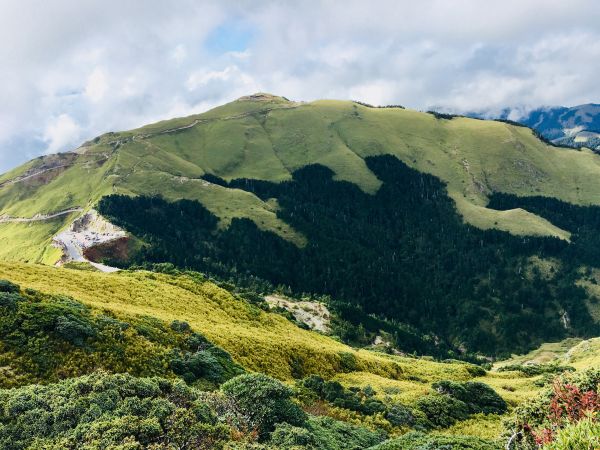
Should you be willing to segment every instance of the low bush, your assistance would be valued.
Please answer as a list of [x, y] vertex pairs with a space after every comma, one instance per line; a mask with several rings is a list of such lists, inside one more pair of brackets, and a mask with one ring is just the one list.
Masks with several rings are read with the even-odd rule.
[[371, 449], [372, 450], [501, 450], [502, 446], [494, 442], [471, 436], [456, 436], [434, 435], [427, 434], [420, 432], [410, 432], [399, 438], [387, 441]]
[[284, 422], [294, 425], [302, 425], [306, 419], [306, 414], [291, 399], [293, 391], [282, 383], [264, 374], [244, 374], [230, 380], [222, 385], [221, 390], [225, 396], [234, 402], [235, 407], [245, 418], [250, 429], [255, 430], [263, 441], [274, 428], [276, 424]]
[[553, 438], [552, 441], [544, 446], [544, 450], [572, 450], [576, 449], [587, 450], [596, 450], [600, 448], [600, 422], [589, 417], [579, 421], [574, 424], [570, 424], [559, 430]]
[[20, 289], [20, 286], [7, 280], [0, 280], [0, 292], [7, 293], [19, 293]]
[[393, 403], [388, 409], [385, 414], [385, 418], [394, 426], [399, 427], [412, 427], [416, 424], [416, 419], [414, 414], [411, 409], [406, 406], [399, 403]]
[[[112, 373], [127, 372], [137, 376], [158, 376], [170, 377], [179, 376], [189, 383], [201, 384], [208, 388], [215, 388], [218, 384], [244, 372], [225, 351], [215, 346], [202, 336], [192, 331], [188, 324], [179, 322], [169, 325], [153, 317], [130, 317], [103, 312], [86, 306], [68, 297], [47, 295], [29, 289], [23, 293], [0, 291], [0, 362], [9, 367], [16, 377], [0, 377], [0, 388], [18, 386], [28, 382], [54, 382], [64, 378], [83, 375], [100, 368]], [[5, 285], [5, 289], [15, 291], [9, 286]]]
[[279, 424], [272, 434], [270, 444], [277, 448], [285, 449], [296, 448], [311, 450], [362, 450], [381, 443], [386, 437], [384, 433], [372, 431], [360, 426], [356, 426], [327, 417], [311, 417], [307, 422], [304, 428], [295, 427], [288, 424]]
[[580, 447], [574, 444], [570, 448], [566, 443], [571, 439], [574, 443], [579, 442], [588, 431], [597, 430], [598, 416], [600, 412], [600, 369], [590, 369], [584, 372], [573, 374], [563, 374], [556, 379], [551, 387], [546, 388], [538, 397], [518, 407], [515, 412], [515, 423], [510, 425], [508, 431], [516, 436], [514, 450], [526, 450], [535, 449], [541, 447], [555, 449], [585, 449], [594, 447]]
[[385, 411], [386, 407], [384, 403], [374, 397], [375, 392], [369, 385], [363, 389], [355, 388], [346, 389], [338, 381], [326, 381], [322, 378], [316, 375], [312, 375], [299, 382], [299, 387], [306, 389], [311, 392], [313, 397], [322, 400], [326, 401], [336, 407], [358, 412], [367, 415], [371, 415]]
[[416, 404], [418, 409], [423, 412], [433, 427], [440, 428], [446, 428], [451, 426], [458, 421], [466, 420], [469, 415], [469, 409], [465, 403], [453, 397], [447, 395], [431, 394], [419, 399]]
[[37, 385], [7, 390], [0, 390], [0, 448], [5, 450], [40, 449], [76, 450], [82, 448], [91, 450], [112, 448], [125, 449], [153, 448], [158, 449], [178, 448], [183, 449], [221, 449], [230, 436], [229, 427], [219, 423], [210, 408], [199, 400], [196, 392], [181, 381], [172, 381], [160, 378], [136, 378], [129, 375], [109, 375], [105, 373], [98, 373], [46, 386]]
[[509, 371], [518, 371], [530, 377], [545, 374], [560, 374], [566, 372], [573, 372], [576, 370], [570, 366], [563, 366], [556, 363], [549, 363], [547, 364], [515, 364], [504, 366], [499, 368], [498, 371], [502, 372]]
[[507, 411], [507, 404], [493, 389], [484, 383], [480, 382], [471, 382], [459, 383], [445, 380], [433, 384], [433, 388], [439, 393], [451, 396], [465, 403], [470, 414], [484, 413], [485, 414], [502, 414]]

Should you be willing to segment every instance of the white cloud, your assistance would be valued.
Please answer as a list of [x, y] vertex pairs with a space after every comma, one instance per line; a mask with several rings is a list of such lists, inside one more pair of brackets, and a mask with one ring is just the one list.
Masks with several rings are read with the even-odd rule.
[[175, 48], [172, 53], [172, 57], [175, 62], [179, 64], [180, 64], [188, 57], [187, 52], [184, 46], [180, 44], [175, 47]]
[[103, 70], [99, 68], [97, 68], [88, 76], [85, 88], [85, 94], [92, 102], [96, 102], [101, 101], [104, 97], [109, 88], [107, 76]]
[[48, 154], [68, 150], [72, 150], [77, 144], [80, 137], [81, 129], [68, 114], [62, 114], [51, 120], [49, 124], [46, 127], [43, 135], [43, 139], [47, 145], [45, 152]]
[[259, 86], [251, 76], [244, 72], [237, 65], [231, 65], [220, 71], [195, 71], [187, 78], [186, 85], [189, 91], [206, 90], [210, 92], [209, 96], [213, 97], [217, 94], [223, 94], [225, 90], [237, 92], [243, 95], [260, 90]]
[[[104, 132], [140, 126], [151, 121], [197, 112], [256, 91], [266, 91], [303, 101], [324, 98], [356, 99], [378, 104], [400, 104], [421, 110], [436, 106], [462, 111], [513, 107], [517, 112], [542, 105], [571, 105], [600, 100], [600, 84], [596, 81], [600, 66], [600, 2], [592, 0], [505, 0], [499, 3], [476, 0], [379, 0], [375, 2], [348, 0], [341, 9], [339, 2], [311, 0], [304, 2], [214, 0], [166, 2], [159, 0], [146, 0], [142, 9], [137, 2], [110, 0], [70, 1], [2, 0], [0, 12], [0, 171], [46, 151], [64, 150]], [[208, 46], [207, 39], [221, 40]]]

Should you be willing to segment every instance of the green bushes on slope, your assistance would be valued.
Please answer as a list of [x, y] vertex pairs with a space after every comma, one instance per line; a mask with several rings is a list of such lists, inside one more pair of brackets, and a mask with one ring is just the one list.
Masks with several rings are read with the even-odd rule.
[[382, 442], [385, 438], [385, 434], [335, 420], [331, 418], [307, 416], [290, 398], [292, 391], [280, 382], [261, 374], [241, 375], [225, 383], [219, 392], [202, 392], [181, 382], [159, 378], [140, 378], [125, 374], [111, 375], [100, 372], [46, 386], [34, 385], [18, 388], [0, 390], [0, 448], [7, 450], [73, 450], [77, 449], [96, 450], [114, 449], [189, 450], [233, 448], [295, 448], [313, 450], [363, 449]]
[[312, 375], [302, 380], [299, 384], [300, 388], [307, 390], [318, 399], [326, 401], [337, 407], [354, 411], [367, 415], [372, 415], [386, 410], [386, 406], [381, 401], [374, 398], [375, 391], [365, 389], [361, 390], [357, 388], [349, 389], [344, 388], [339, 382], [333, 381], [326, 381], [322, 378], [316, 375]]
[[129, 375], [110, 375], [98, 373], [47, 386], [31, 386], [9, 390], [0, 390], [0, 448], [7, 450], [38, 449], [73, 450], [83, 448], [92, 450], [112, 448], [127, 449], [151, 448], [158, 449], [219, 449], [229, 438], [229, 428], [219, 422], [207, 405], [199, 401], [197, 393], [180, 381], [171, 381], [159, 378], [136, 378]]
[[293, 425], [302, 425], [306, 418], [304, 413], [291, 399], [293, 391], [281, 383], [263, 374], [249, 374], [239, 376], [223, 384], [221, 389], [224, 394], [235, 403], [236, 407], [246, 418], [246, 423], [249, 429], [256, 430], [260, 438], [265, 439], [269, 432], [273, 431], [276, 424], [284, 422]]
[[388, 441], [372, 448], [371, 450], [468, 450], [499, 450], [503, 448], [500, 444], [475, 437], [463, 436], [430, 435], [419, 432], [411, 432], [399, 438]]
[[467, 382], [461, 383], [444, 380], [433, 384], [435, 393], [419, 398], [416, 404], [417, 408], [423, 412], [433, 427], [440, 428], [446, 428], [452, 426], [458, 421], [466, 420], [470, 415], [479, 413], [490, 414], [504, 414], [507, 410], [507, 404], [492, 388], [482, 382]]
[[469, 414], [475, 414], [479, 413], [490, 414], [504, 414], [507, 410], [507, 404], [493, 389], [484, 383], [480, 382], [470, 382], [459, 383], [445, 380], [433, 384], [433, 388], [440, 394], [447, 395], [461, 401], [466, 404]]
[[10, 373], [0, 378], [0, 387], [11, 387], [33, 382], [49, 383], [67, 377], [79, 376], [100, 368], [112, 372], [126, 372], [139, 376], [160, 375], [170, 377], [179, 376], [189, 383], [200, 383], [208, 387], [216, 385], [242, 372], [228, 354], [191, 330], [187, 324], [175, 323], [170, 326], [159, 320], [149, 317], [126, 317], [92, 309], [68, 297], [47, 295], [31, 290], [19, 293], [19, 286], [0, 279], [0, 364]]
[[295, 427], [285, 423], [278, 425], [271, 436], [270, 444], [275, 448], [282, 449], [297, 448], [303, 450], [362, 450], [382, 442], [385, 438], [385, 434], [381, 432], [374, 432], [362, 427], [356, 426], [326, 417], [310, 417], [303, 428]]
[[515, 434], [513, 450], [533, 450], [541, 447], [556, 450], [579, 449], [595, 449], [594, 443], [598, 440], [598, 416], [600, 412], [600, 369], [594, 368], [578, 373], [565, 373], [556, 377], [552, 385], [547, 387], [538, 397], [518, 407], [515, 412], [515, 419], [513, 423], [508, 423], [507, 434]]

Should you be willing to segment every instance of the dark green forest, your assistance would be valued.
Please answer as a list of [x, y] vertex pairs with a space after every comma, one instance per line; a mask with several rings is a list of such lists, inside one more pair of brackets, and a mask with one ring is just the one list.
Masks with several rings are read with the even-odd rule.
[[[384, 183], [375, 195], [366, 194], [352, 183], [333, 180], [333, 171], [320, 165], [307, 166], [295, 172], [291, 181], [276, 183], [246, 179], [234, 180], [228, 183], [211, 175], [210, 180], [252, 192], [263, 199], [276, 198], [280, 206], [278, 216], [306, 236], [308, 244], [300, 248], [270, 232], [261, 231], [249, 220], [236, 218], [226, 230], [217, 230], [217, 218], [199, 203], [187, 200], [168, 202], [159, 197], [132, 197], [113, 195], [102, 198], [97, 206], [101, 214], [141, 239], [146, 245], [127, 264], [170, 262], [177, 266], [242, 280], [254, 276], [289, 287], [292, 291], [331, 296], [336, 309], [347, 323], [369, 329], [386, 326], [399, 347], [409, 351], [432, 353], [431, 346], [438, 348], [438, 355], [454, 356], [458, 347], [495, 355], [527, 350], [545, 341], [559, 340], [570, 334], [585, 336], [599, 332], [584, 303], [588, 293], [576, 284], [578, 262], [595, 265], [600, 242], [591, 236], [596, 225], [594, 208], [582, 208], [582, 213], [565, 215], [563, 227], [575, 233], [571, 244], [547, 237], [520, 237], [496, 230], [481, 230], [464, 223], [447, 194], [445, 184], [435, 177], [413, 170], [392, 155], [366, 158], [369, 169]], [[534, 255], [560, 258], [564, 261], [549, 278], [532, 267], [529, 258]], [[509, 197], [494, 196], [490, 206], [502, 209], [508, 205]], [[560, 219], [560, 209], [542, 204], [540, 216], [555, 215]], [[561, 321], [564, 311], [570, 317], [570, 329], [565, 329]], [[560, 227], [562, 221], [547, 217]]]

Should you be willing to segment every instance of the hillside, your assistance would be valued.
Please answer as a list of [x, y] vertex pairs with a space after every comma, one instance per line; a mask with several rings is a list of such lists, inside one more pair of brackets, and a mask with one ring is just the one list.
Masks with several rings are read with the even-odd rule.
[[542, 343], [571, 336], [588, 337], [598, 333], [597, 297], [582, 266], [597, 267], [598, 203], [600, 188], [600, 157], [587, 150], [578, 151], [550, 146], [536, 138], [530, 129], [505, 123], [421, 113], [400, 107], [376, 108], [354, 102], [330, 101], [299, 103], [267, 94], [255, 94], [195, 116], [165, 121], [127, 132], [108, 133], [84, 144], [74, 152], [38, 158], [0, 177], [0, 257], [11, 260], [48, 263], [91, 260], [126, 267], [132, 264], [152, 268], [153, 263], [171, 262], [268, 293], [278, 285], [297, 294], [305, 292], [332, 297], [342, 340], [361, 346], [370, 345], [382, 331], [390, 337], [392, 345], [404, 351], [447, 357], [475, 358], [475, 352], [493, 356], [530, 349]]
[[48, 220], [23, 223], [10, 221], [16, 218], [34, 219], [37, 214], [53, 214], [75, 208], [90, 209], [100, 197], [109, 193], [136, 194], [159, 193], [168, 199], [188, 198], [198, 200], [217, 216], [224, 227], [235, 217], [248, 217], [258, 225], [296, 243], [303, 243], [303, 236], [275, 216], [276, 206], [238, 189], [230, 189], [199, 179], [206, 173], [226, 179], [247, 178], [275, 181], [289, 180], [293, 171], [309, 164], [321, 164], [333, 170], [336, 179], [356, 183], [365, 192], [374, 193], [381, 183], [364, 164], [364, 157], [391, 153], [416, 170], [434, 175], [448, 184], [448, 192], [466, 221], [482, 228], [496, 227], [520, 234], [549, 235], [567, 238], [569, 234], [543, 219], [519, 209], [502, 213], [485, 208], [488, 193], [499, 191], [519, 195], [547, 195], [577, 204], [595, 203], [600, 189], [600, 163], [598, 157], [588, 152], [570, 152], [549, 147], [535, 138], [529, 130], [500, 123], [457, 118], [452, 120], [437, 119], [432, 115], [399, 108], [371, 108], [351, 102], [329, 101], [298, 103], [265, 94], [247, 97], [199, 115], [157, 123], [132, 131], [106, 134], [86, 143], [74, 152], [38, 158], [0, 177], [0, 212], [4, 217], [1, 232], [3, 256], [19, 260], [55, 262], [61, 255], [50, 247], [52, 235], [80, 213], [67, 214]]
[[[385, 448], [403, 448], [401, 442], [437, 443], [472, 445], [474, 449], [500, 449], [506, 437], [503, 423], [531, 402], [552, 383], [548, 375], [575, 366], [581, 375], [596, 365], [599, 353], [596, 342], [569, 341], [556, 346], [560, 360], [535, 358], [546, 349], [499, 364], [500, 370], [487, 371], [478, 366], [458, 361], [435, 362], [428, 358], [410, 358], [351, 348], [317, 332], [302, 330], [278, 314], [268, 312], [192, 272], [178, 275], [126, 271], [116, 274], [16, 263], [0, 263], [0, 325], [0, 406], [0, 443], [7, 448], [24, 449], [36, 435], [61, 448], [77, 448], [84, 441], [93, 449], [130, 440], [149, 443], [166, 436], [174, 440], [186, 428], [211, 443], [207, 448], [221, 448], [225, 442], [251, 442], [258, 437], [233, 420], [249, 420], [243, 402], [233, 412], [224, 400], [236, 384], [240, 395], [267, 395], [262, 401], [267, 409], [281, 395], [294, 395], [294, 402], [305, 410], [308, 421], [295, 424], [300, 428], [280, 429], [259, 439], [271, 444], [261, 448], [287, 448], [294, 441], [299, 448], [365, 448], [385, 441]], [[187, 427], [177, 427], [178, 421], [159, 419], [174, 410], [164, 400], [185, 408], [202, 401], [201, 415], [186, 418]], [[246, 371], [263, 372], [285, 382], [287, 387], [261, 375], [237, 375]], [[476, 391], [476, 398], [466, 399], [452, 389]], [[318, 443], [297, 438], [309, 429]], [[245, 393], [244, 383], [261, 383]], [[197, 419], [211, 425], [194, 429]], [[82, 415], [67, 415], [65, 409], [81, 411]], [[294, 425], [294, 417], [287, 415], [281, 419]], [[39, 426], [50, 419], [56, 427]], [[541, 370], [532, 372], [532, 359]], [[219, 442], [211, 442], [218, 430]], [[28, 408], [19, 407], [27, 399]], [[150, 421], [158, 417], [160, 426]]]
[[[1, 218], [0, 311], [0, 445], [9, 448], [99, 448], [136, 443], [139, 448], [286, 448], [319, 449], [459, 446], [488, 450], [502, 448], [514, 429], [524, 430], [524, 416], [542, 430], [554, 379], [588, 387], [599, 354], [597, 338], [599, 327], [600, 208], [598, 204], [600, 157], [592, 153], [547, 146], [527, 129], [505, 123], [436, 116], [398, 108], [375, 108], [351, 102], [323, 101], [302, 104], [263, 94], [245, 98], [200, 115], [167, 121], [128, 132], [106, 134], [83, 145], [76, 152], [39, 158], [0, 177]], [[329, 323], [322, 333], [301, 328], [292, 310], [309, 312], [316, 296], [327, 313]], [[284, 308], [269, 309], [264, 295], [288, 293]], [[494, 364], [475, 365], [512, 353], [524, 353]]]
[[[516, 370], [507, 372], [486, 371], [476, 366], [457, 361], [437, 362], [354, 349], [315, 332], [300, 329], [279, 315], [266, 312], [195, 274], [169, 275], [144, 272], [125, 272], [113, 274], [26, 264], [0, 263], [0, 278], [7, 280], [0, 283], [0, 308], [10, 308], [3, 314], [0, 338], [0, 363], [4, 377], [1, 386], [25, 387], [0, 392], [0, 400], [35, 390], [37, 402], [50, 395], [46, 401], [53, 404], [63, 397], [58, 390], [94, 381], [97, 391], [113, 386], [109, 378], [96, 372], [100, 367], [105, 373], [126, 372], [138, 378], [119, 378], [116, 386], [133, 388], [135, 382], [148, 389], [148, 381], [139, 377], [162, 376], [172, 381], [181, 377], [194, 389], [212, 389], [244, 370], [266, 373], [297, 387], [298, 400], [311, 413], [318, 411], [317, 416], [328, 416], [373, 430], [385, 430], [394, 435], [416, 428], [422, 431], [431, 427], [452, 443], [455, 435], [473, 436], [455, 439], [488, 439], [489, 448], [498, 448], [493, 443], [502, 434], [502, 413], [451, 415], [443, 419], [437, 408], [426, 417], [428, 404], [438, 395], [431, 386], [436, 383], [484, 383], [500, 394], [510, 411], [534, 397], [547, 382], [542, 375], [525, 376]], [[12, 417], [0, 412], [0, 421], [7, 426], [0, 431], [0, 438], [7, 439], [7, 433], [18, 433], [19, 439], [29, 439], [38, 432], [22, 423], [13, 428], [10, 424], [22, 411], [15, 409]], [[346, 400], [334, 400], [331, 392], [315, 407], [306, 392], [320, 382], [316, 374], [323, 376], [329, 389], [335, 388]], [[581, 371], [593, 365], [599, 352], [578, 353], [577, 366]], [[350, 401], [352, 392], [368, 393], [371, 403]], [[357, 431], [347, 430], [338, 438], [349, 444]], [[65, 378], [69, 380], [42, 387], [31, 382], [54, 383]], [[19, 309], [11, 311], [10, 301], [16, 301]], [[21, 332], [10, 329], [13, 323], [20, 324]], [[332, 423], [320, 427], [351, 426]], [[200, 342], [199, 352], [190, 342]], [[15, 441], [15, 448], [23, 448]]]

